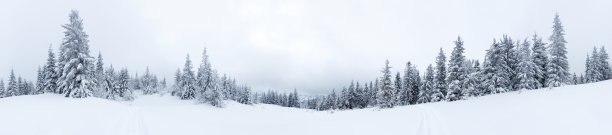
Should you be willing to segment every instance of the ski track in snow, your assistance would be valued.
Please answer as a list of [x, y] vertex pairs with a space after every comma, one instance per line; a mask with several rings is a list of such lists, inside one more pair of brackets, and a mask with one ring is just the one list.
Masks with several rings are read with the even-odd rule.
[[448, 131], [445, 124], [443, 122], [435, 109], [425, 105], [422, 105], [414, 108], [416, 109], [418, 108], [421, 112], [420, 111], [420, 116], [421, 118], [419, 127], [417, 131], [416, 135], [449, 135]]

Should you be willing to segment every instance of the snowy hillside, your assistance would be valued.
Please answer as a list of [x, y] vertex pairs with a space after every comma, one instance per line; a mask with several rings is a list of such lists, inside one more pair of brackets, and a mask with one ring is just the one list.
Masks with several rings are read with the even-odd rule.
[[269, 134], [279, 135], [352, 134], [372, 135], [377, 134], [395, 134], [399, 135], [420, 134], [491, 135], [524, 135], [561, 134], [574, 135], [579, 134], [598, 135], [612, 135], [612, 102], [609, 98], [612, 94], [612, 80], [603, 82], [529, 91], [507, 93], [454, 102], [445, 102], [396, 107], [391, 109], [367, 109], [331, 112], [324, 112], [259, 104], [250, 106], [227, 100], [225, 108], [218, 108], [207, 105], [195, 104], [191, 101], [180, 100], [175, 97], [155, 95], [141, 96], [132, 102], [123, 102], [94, 98], [76, 99], [50, 94], [10, 97], [0, 99], [0, 135], [159, 135], [244, 134], [258, 135]]

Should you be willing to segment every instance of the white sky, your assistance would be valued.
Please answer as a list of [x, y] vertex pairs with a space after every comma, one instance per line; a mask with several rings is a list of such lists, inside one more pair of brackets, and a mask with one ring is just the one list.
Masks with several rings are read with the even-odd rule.
[[85, 31], [90, 35], [90, 48], [93, 56], [102, 51], [106, 66], [113, 64], [116, 68], [127, 67], [133, 73], [143, 73], [146, 66], [159, 75], [171, 81], [176, 69], [183, 66], [185, 55], [190, 54], [196, 69], [199, 65], [203, 48], [207, 47], [214, 68], [236, 78], [241, 83], [246, 83], [258, 91], [270, 89], [281, 90], [291, 90], [295, 88], [305, 93], [316, 94], [343, 87], [353, 79], [357, 81], [370, 81], [379, 76], [385, 59], [389, 59], [394, 71], [403, 71], [406, 61], [413, 61], [422, 72], [428, 64], [433, 63], [439, 47], [443, 47], [447, 54], [452, 51], [453, 42], [459, 34], [465, 40], [466, 56], [471, 59], [482, 59], [493, 38], [500, 38], [504, 34], [520, 40], [537, 33], [547, 41], [555, 12], [559, 13], [565, 29], [571, 72], [583, 73], [586, 53], [590, 53], [594, 45], [612, 48], [610, 38], [612, 34], [611, 1], [607, 0], [514, 0], [502, 1], [480, 0], [263, 0], [229, 0], [225, 1], [191, 0], [111, 0], [99, 1], [77, 0], [3, 0], [0, 5], [0, 77], [6, 81], [11, 68], [23, 77], [35, 80], [37, 66], [44, 65], [49, 44], [56, 50], [63, 37], [61, 25], [67, 23], [70, 10], [77, 9], [84, 20]]

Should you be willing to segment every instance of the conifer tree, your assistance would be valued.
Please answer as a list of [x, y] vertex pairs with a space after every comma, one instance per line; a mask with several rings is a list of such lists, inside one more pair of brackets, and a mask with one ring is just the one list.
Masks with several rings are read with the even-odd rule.
[[605, 80], [612, 79], [612, 67], [610, 67], [609, 60], [609, 56], [605, 50], [606, 49], [602, 46], [600, 49], [599, 54], [599, 58], [602, 76], [602, 80]]
[[16, 79], [13, 69], [11, 69], [11, 71], [8, 82], [5, 95], [3, 96], [6, 97], [18, 96], [20, 91], [19, 90], [19, 85]]
[[518, 83], [517, 85], [517, 89], [533, 89], [537, 88], [537, 81], [535, 77], [536, 66], [535, 65], [531, 60], [530, 45], [526, 38], [525, 40], [521, 45], [519, 48], [519, 52], [518, 53], [520, 58], [517, 69], [517, 79]]
[[465, 88], [463, 85], [464, 80], [467, 76], [467, 68], [466, 70], [464, 66], [465, 56], [463, 55], [465, 48], [464, 50], [463, 43], [461, 37], [458, 37], [457, 41], [454, 41], [455, 45], [455, 46], [450, 57], [448, 71], [448, 75], [446, 79], [446, 80], [449, 84], [448, 83], [449, 92], [446, 98], [450, 101], [454, 101], [459, 100], [463, 98], [463, 91]]
[[541, 88], [546, 87], [546, 67], [548, 63], [548, 56], [546, 48], [546, 44], [542, 42], [542, 39], [540, 38], [535, 34], [534, 33], [532, 40], [533, 44], [532, 51], [532, 55], [531, 59], [532, 63], [534, 63], [535, 66], [534, 71], [534, 77], [537, 82], [535, 88]]
[[0, 98], [3, 98], [5, 95], [6, 91], [5, 87], [4, 82], [1, 78], [0, 80]]
[[196, 82], [194, 74], [192, 70], [193, 69], [192, 66], [190, 58], [189, 60], [189, 55], [187, 55], [186, 58], [185, 66], [184, 66], [181, 78], [181, 94], [183, 95], [180, 95], [181, 99], [194, 99], [196, 93], [195, 80]]
[[550, 57], [547, 66], [546, 65], [547, 85], [549, 87], [559, 87], [568, 82], [569, 75], [570, 75], [568, 71], [569, 69], [567, 58], [567, 53], [565, 45], [567, 43], [564, 37], [565, 33], [564, 29], [560, 20], [558, 14], [556, 14], [553, 23], [553, 30], [552, 34], [549, 39], [551, 42], [550, 47]]
[[378, 92], [377, 97], [377, 101], [379, 105], [380, 108], [393, 108], [395, 104], [394, 103], [394, 93], [395, 89], [393, 86], [392, 81], [392, 77], [388, 60], [386, 60], [385, 66], [382, 71], [383, 75], [381, 78], [380, 90]]
[[423, 80], [422, 88], [420, 89], [418, 98], [417, 102], [420, 103], [425, 103], [429, 102], [434, 101], [434, 98], [438, 98], [441, 97], [442, 93], [438, 91], [434, 91], [437, 90], [434, 86], [434, 71], [432, 65], [430, 64], [427, 68], [424, 75]]
[[439, 97], [433, 97], [432, 99], [434, 102], [439, 101], [447, 99], [445, 98], [447, 94], [448, 85], [446, 81], [446, 79], [447, 75], [445, 61], [446, 63], [446, 57], [441, 47], [440, 50], [440, 51], [436, 59], [436, 65], [434, 73], [434, 88], [437, 89], [433, 91], [437, 91], [441, 92], [441, 95], [434, 94], [437, 96], [441, 96]]
[[69, 16], [69, 23], [61, 26], [67, 31], [64, 31], [65, 36], [62, 43], [61, 48], [60, 46], [59, 63], [60, 75], [58, 81], [58, 90], [67, 97], [80, 98], [85, 98], [92, 95], [92, 90], [95, 84], [94, 79], [92, 76], [93, 63], [93, 59], [89, 54], [88, 35], [83, 30], [82, 20], [79, 16], [77, 10], [73, 10]]
[[47, 62], [44, 67], [43, 70], [43, 75], [44, 77], [43, 79], [44, 81], [42, 90], [46, 92], [51, 92], [58, 93], [57, 88], [57, 83], [58, 75], [56, 71], [57, 70], [55, 58], [55, 55], [52, 50], [50, 45], [48, 52], [48, 55]]

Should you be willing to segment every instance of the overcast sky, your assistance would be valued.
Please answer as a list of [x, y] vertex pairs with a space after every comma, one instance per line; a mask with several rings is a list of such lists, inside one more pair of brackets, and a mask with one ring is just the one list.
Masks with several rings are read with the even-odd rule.
[[352, 81], [370, 81], [379, 76], [385, 59], [389, 59], [394, 71], [402, 71], [407, 61], [415, 63], [422, 72], [428, 64], [433, 63], [440, 47], [448, 54], [452, 51], [453, 42], [459, 34], [465, 41], [466, 56], [471, 59], [482, 59], [492, 40], [506, 34], [515, 39], [523, 39], [537, 32], [546, 42], [551, 33], [554, 14], [558, 12], [565, 27], [570, 70], [579, 74], [583, 72], [585, 56], [596, 45], [611, 48], [612, 25], [612, 0], [513, 0], [503, 1], [481, 0], [282, 0], [229, 0], [225, 1], [191, 0], [39, 0], [3, 0], [0, 6], [0, 78], [6, 80], [12, 67], [18, 75], [35, 80], [36, 69], [44, 64], [50, 43], [56, 52], [63, 36], [61, 25], [67, 23], [70, 10], [77, 9], [84, 20], [84, 28], [89, 35], [91, 55], [96, 57], [98, 52], [102, 52], [105, 64], [118, 68], [127, 67], [133, 73], [143, 73], [147, 65], [155, 73], [171, 81], [176, 69], [183, 66], [186, 54], [190, 54], [195, 67], [199, 65], [203, 48], [208, 48], [213, 68], [236, 78], [239, 83], [251, 85], [256, 91], [297, 89], [302, 92], [312, 94], [327, 93], [333, 88], [338, 89]]

